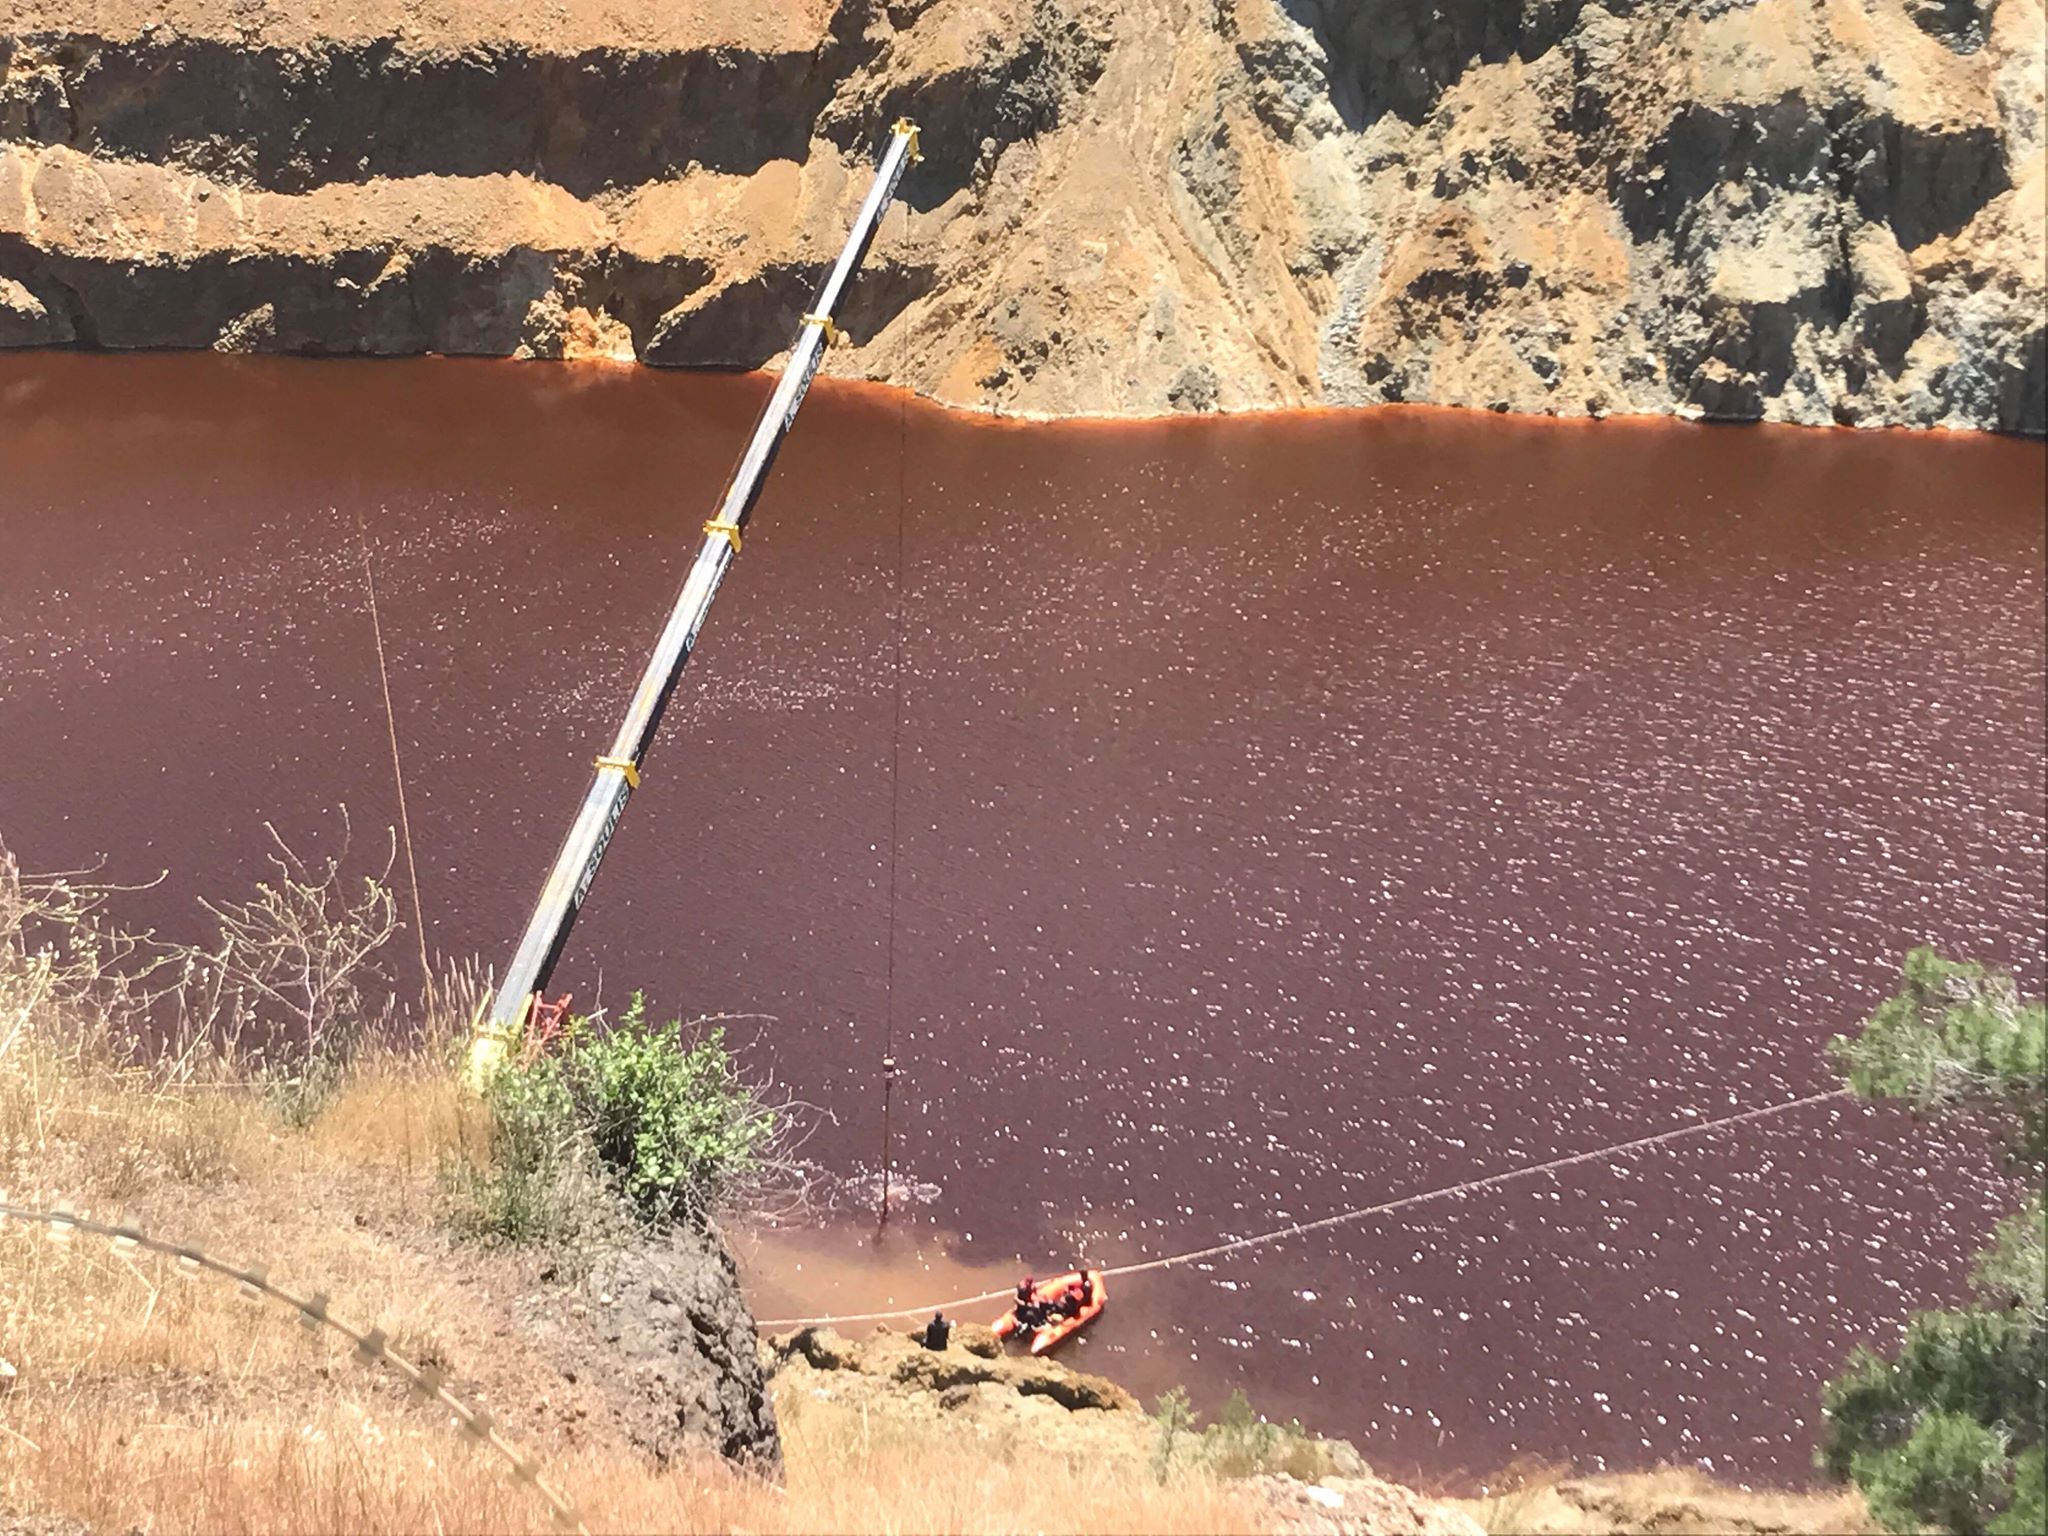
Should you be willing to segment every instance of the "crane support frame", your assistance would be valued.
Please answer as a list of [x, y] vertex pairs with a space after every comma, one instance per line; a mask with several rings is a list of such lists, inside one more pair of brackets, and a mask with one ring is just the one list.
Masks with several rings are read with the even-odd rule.
[[909, 164], [920, 158], [916, 125], [899, 119], [844, 247], [801, 325], [794, 348], [713, 518], [704, 523], [702, 544], [640, 679], [611, 747], [595, 761], [593, 778], [551, 869], [509, 968], [474, 1020], [467, 1070], [471, 1083], [480, 1085], [503, 1059], [557, 962], [633, 791], [638, 787], [645, 756], [692, 652], [723, 578], [741, 549], [742, 535], [772, 465], [819, 368], [824, 350], [836, 333], [835, 312], [878, 232], [882, 218]]

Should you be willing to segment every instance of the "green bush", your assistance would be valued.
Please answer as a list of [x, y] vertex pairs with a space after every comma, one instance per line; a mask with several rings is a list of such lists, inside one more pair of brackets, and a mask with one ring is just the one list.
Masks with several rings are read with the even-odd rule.
[[[1844, 1373], [1827, 1385], [1823, 1399], [1829, 1434], [1821, 1452], [1824, 1469], [1839, 1477], [1854, 1475], [1878, 1450], [1911, 1443], [1918, 1418], [1965, 1416], [1984, 1426], [2001, 1445], [2039, 1423], [2048, 1369], [2048, 1336], [2023, 1311], [1974, 1309], [1916, 1313], [1896, 1355], [1888, 1359], [1864, 1348], [1854, 1352]], [[1941, 1445], [1952, 1445], [1955, 1436], [1948, 1434]]]
[[1857, 1093], [1872, 1098], [1909, 1098], [1928, 1108], [1975, 1106], [1992, 1109], [2015, 1134], [2013, 1150], [2021, 1160], [2037, 1162], [2048, 1155], [2048, 1007], [2041, 998], [2021, 998], [2012, 976], [1972, 962], [1950, 961], [1924, 946], [1909, 952], [1902, 966], [1902, 989], [1880, 1006], [1855, 1035], [1833, 1038], [1828, 1048]]
[[482, 1097], [486, 1114], [481, 1155], [453, 1159], [443, 1168], [443, 1183], [449, 1197], [451, 1220], [458, 1230], [475, 1237], [523, 1244], [557, 1240], [573, 1235], [587, 1215], [587, 1180], [579, 1178], [584, 1148], [573, 1100], [558, 1064], [545, 1059], [528, 1067], [507, 1066], [493, 1075]]
[[475, 1235], [522, 1243], [560, 1239], [601, 1220], [607, 1194], [656, 1226], [699, 1221], [721, 1206], [743, 1201], [763, 1175], [776, 1146], [781, 1116], [739, 1078], [722, 1031], [714, 1028], [686, 1041], [681, 1023], [649, 1024], [642, 996], [636, 993], [624, 1014], [607, 1029], [586, 1018], [573, 1020], [554, 1055], [500, 1067], [484, 1092], [488, 1123], [482, 1154], [457, 1161], [445, 1172], [456, 1226]]
[[1156, 1431], [1151, 1463], [1155, 1476], [1163, 1483], [1184, 1449], [1217, 1476], [1233, 1480], [1268, 1474], [1288, 1475], [1304, 1482], [1314, 1482], [1339, 1469], [1332, 1445], [1309, 1432], [1297, 1420], [1282, 1424], [1264, 1420], [1241, 1389], [1233, 1392], [1213, 1423], [1201, 1429], [1186, 1390], [1177, 1386], [1156, 1400], [1153, 1415]]
[[1156, 1478], [1162, 1483], [1166, 1482], [1182, 1441], [1192, 1435], [1195, 1429], [1196, 1417], [1185, 1389], [1177, 1386], [1170, 1389], [1156, 1400], [1153, 1416], [1156, 1427], [1156, 1435], [1152, 1458], [1152, 1469]]
[[1282, 1424], [1269, 1421], [1259, 1415], [1242, 1389], [1233, 1393], [1205, 1434], [1205, 1452], [1212, 1469], [1224, 1478], [1246, 1478], [1267, 1474], [1285, 1475], [1313, 1483], [1333, 1470], [1329, 1445], [1307, 1431], [1297, 1420]]
[[1854, 1474], [1874, 1517], [1895, 1531], [1917, 1531], [1930, 1522], [1955, 1533], [1987, 1533], [2012, 1499], [2011, 1467], [2002, 1435], [1970, 1416], [1936, 1411], [1919, 1415], [1909, 1438], [1889, 1448], [1861, 1453], [1856, 1457]]
[[1917, 1313], [1892, 1357], [1859, 1348], [1823, 1393], [1824, 1435], [1816, 1456], [1823, 1470], [1858, 1484], [1875, 1518], [1895, 1531], [1912, 1532], [1933, 1525], [1967, 1536], [2041, 1531], [2048, 1504], [2042, 1485], [2044, 1434], [2048, 1434], [2048, 1258], [2040, 1163], [2048, 1145], [2048, 1095], [2043, 1095], [2048, 1015], [2040, 999], [2022, 999], [2009, 976], [1918, 948], [1904, 962], [1901, 991], [1879, 1007], [1856, 1036], [1837, 1038], [1829, 1048], [1858, 1094], [1911, 1100], [1926, 1108], [1970, 1115], [1963, 1124], [1989, 1133], [2002, 1128], [2010, 1156], [2036, 1187], [2019, 1211], [2006, 1218], [1975, 1276], [1988, 1305]]
[[2014, 1494], [2010, 1506], [1992, 1521], [1988, 1529], [1992, 1536], [2030, 1536], [2048, 1529], [2048, 1455], [2039, 1444], [2017, 1456], [2014, 1463]]
[[697, 1219], [728, 1200], [758, 1170], [775, 1138], [778, 1116], [738, 1077], [721, 1029], [711, 1029], [686, 1044], [680, 1020], [657, 1026], [647, 1022], [644, 997], [636, 992], [623, 1016], [607, 1030], [573, 1029], [561, 1063], [582, 1124], [601, 1163], [613, 1174], [622, 1193], [644, 1217], [661, 1224]]

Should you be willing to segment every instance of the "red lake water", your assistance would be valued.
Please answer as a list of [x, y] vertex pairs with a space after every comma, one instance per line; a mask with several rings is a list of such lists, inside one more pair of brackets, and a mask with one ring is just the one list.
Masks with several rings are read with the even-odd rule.
[[[808, 1153], [846, 1180], [881, 1164], [881, 1058], [902, 1062], [892, 1117], [897, 1176], [920, 1189], [878, 1246], [869, 1220], [747, 1238], [742, 1255], [763, 1317], [920, 1303], [1072, 1262], [1129, 1263], [1832, 1087], [1821, 1047], [1889, 992], [1904, 948], [1927, 941], [2043, 978], [2044, 447], [2019, 441], [1379, 411], [1115, 425], [991, 424], [860, 389], [820, 387], [798, 421], [555, 982], [587, 1003], [644, 988], [658, 1010], [728, 1014], [745, 1063], [818, 1111]], [[763, 379], [497, 363], [0, 355], [0, 835], [30, 869], [104, 862], [109, 878], [165, 881], [124, 899], [124, 917], [199, 939], [199, 894], [230, 895], [259, 872], [266, 819], [303, 849], [330, 846], [345, 802], [365, 851], [397, 816], [358, 540], [373, 549], [432, 948], [502, 965], [766, 389]], [[1147, 1395], [1184, 1382], [1208, 1409], [1240, 1385], [1262, 1411], [1353, 1438], [1383, 1472], [1456, 1479], [1528, 1453], [1618, 1469], [1673, 1459], [1757, 1479], [1806, 1476], [1821, 1383], [1855, 1342], [1890, 1342], [1911, 1309], [1956, 1295], [2010, 1188], [1990, 1154], [1947, 1125], [1841, 1101], [1125, 1283], [1070, 1357]]]

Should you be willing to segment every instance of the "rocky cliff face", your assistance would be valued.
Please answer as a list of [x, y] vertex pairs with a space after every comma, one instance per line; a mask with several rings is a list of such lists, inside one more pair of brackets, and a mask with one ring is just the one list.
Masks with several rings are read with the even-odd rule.
[[841, 238], [886, 125], [900, 113], [921, 121], [927, 149], [856, 290], [833, 372], [899, 381], [951, 402], [1025, 413], [1115, 413], [1410, 401], [1568, 414], [1663, 412], [1818, 423], [1944, 425], [2042, 432], [2047, 391], [2042, 0], [706, 0], [654, 9], [587, 0], [531, 8], [500, 0], [0, 0], [0, 344], [599, 356], [745, 367], [772, 362]]
[[608, 1254], [586, 1280], [588, 1324], [617, 1368], [604, 1384], [631, 1443], [665, 1465], [708, 1449], [767, 1474], [779, 1470], [783, 1451], [763, 1371], [754, 1325], [733, 1260], [721, 1240], [707, 1232], [685, 1230], [653, 1243]]

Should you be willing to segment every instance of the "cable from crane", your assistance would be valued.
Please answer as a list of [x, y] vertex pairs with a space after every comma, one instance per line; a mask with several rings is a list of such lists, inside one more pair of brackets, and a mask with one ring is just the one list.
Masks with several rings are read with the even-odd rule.
[[[894, 1043], [896, 934], [898, 910], [898, 866], [900, 811], [900, 771], [904, 692], [904, 643], [907, 499], [907, 385], [902, 380], [907, 371], [909, 326], [907, 320], [899, 334], [896, 541], [892, 595], [893, 683], [885, 981], [885, 1040], [882, 1064], [882, 1172], [877, 1235], [886, 1229], [890, 1217], [893, 1180], [892, 1098], [897, 1072]], [[909, 210], [905, 206], [900, 224], [907, 242]]]
[[886, 1228], [890, 1216], [893, 1179], [892, 1097], [897, 1071], [894, 1048], [896, 935], [898, 912], [898, 862], [900, 815], [900, 770], [903, 705], [906, 438], [907, 434], [907, 402], [899, 398], [897, 529], [893, 594], [893, 709], [891, 741], [890, 807], [885, 977], [885, 1039], [882, 1066], [883, 1107], [882, 1116], [883, 1171], [878, 1232]]

